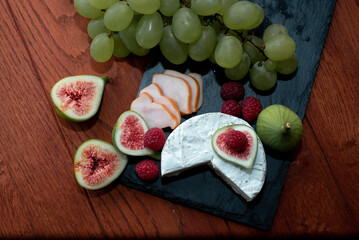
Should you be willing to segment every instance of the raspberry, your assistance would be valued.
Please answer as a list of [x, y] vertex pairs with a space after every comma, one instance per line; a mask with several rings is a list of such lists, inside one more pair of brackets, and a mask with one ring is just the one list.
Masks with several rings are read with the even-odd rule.
[[136, 174], [143, 180], [148, 181], [153, 181], [157, 179], [159, 175], [159, 168], [158, 164], [154, 161], [150, 159], [146, 159], [137, 163], [135, 169]]
[[228, 132], [224, 139], [225, 143], [230, 150], [232, 150], [236, 152], [241, 152], [245, 150], [247, 146], [248, 142], [248, 140], [246, 136], [243, 132], [232, 129], [230, 132]]
[[240, 117], [241, 113], [241, 105], [236, 101], [232, 99], [229, 100], [225, 101], [224, 101], [222, 105], [222, 113], [228, 114], [233, 116]]
[[245, 94], [245, 90], [242, 84], [237, 82], [226, 82], [221, 88], [221, 93], [220, 93], [223, 100], [227, 100], [232, 99], [237, 100], [237, 101], [243, 98]]
[[254, 97], [246, 97], [242, 102], [242, 115], [243, 119], [249, 122], [255, 121], [262, 110], [262, 106], [260, 100]]
[[145, 133], [144, 140], [144, 146], [149, 149], [155, 151], [161, 151], [166, 141], [166, 137], [163, 130], [160, 128], [151, 128]]

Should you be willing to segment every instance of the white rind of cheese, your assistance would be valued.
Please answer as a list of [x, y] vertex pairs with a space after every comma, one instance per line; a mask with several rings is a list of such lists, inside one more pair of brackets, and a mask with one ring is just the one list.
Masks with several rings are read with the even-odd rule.
[[207, 113], [190, 118], [176, 128], [167, 139], [161, 155], [161, 176], [167, 176], [176, 175], [185, 170], [200, 165], [207, 164], [213, 168], [218, 175], [232, 187], [234, 191], [238, 193], [248, 201], [252, 200], [260, 191], [264, 183], [266, 172], [266, 160], [263, 146], [259, 139], [258, 146], [258, 153], [254, 165], [252, 169], [245, 169], [224, 160], [217, 155], [213, 150], [211, 143], [212, 136], [217, 129], [230, 125], [237, 124], [244, 124], [250, 126], [247, 122], [239, 118], [221, 113]]
[[248, 201], [253, 200], [261, 190], [264, 184], [266, 175], [266, 159], [264, 149], [262, 144], [258, 138], [258, 150], [256, 159], [252, 169], [243, 168], [230, 162], [224, 160], [219, 156], [215, 152], [213, 158], [210, 164], [211, 166], [219, 176], [231, 186], [233, 190], [239, 194]]

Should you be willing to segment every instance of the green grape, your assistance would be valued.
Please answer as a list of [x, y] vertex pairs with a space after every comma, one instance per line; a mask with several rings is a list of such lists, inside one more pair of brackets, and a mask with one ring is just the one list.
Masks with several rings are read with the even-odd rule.
[[243, 51], [241, 60], [239, 64], [232, 68], [225, 68], [224, 71], [226, 77], [231, 80], [236, 81], [240, 80], [244, 78], [248, 72], [250, 67], [250, 59], [246, 52], [244, 52]]
[[138, 23], [134, 18], [133, 20], [129, 26], [126, 29], [119, 32], [121, 38], [126, 47], [133, 53], [136, 55], [141, 56], [142, 56], [146, 55], [149, 51], [149, 49], [145, 49], [143, 48], [137, 43], [136, 38], [136, 28]]
[[157, 12], [155, 12], [155, 13], [142, 16], [137, 26], [136, 31], [136, 39], [139, 45], [144, 48], [147, 49], [153, 48], [155, 46], [159, 43], [162, 37], [163, 29], [163, 23], [161, 15]]
[[261, 91], [265, 91], [269, 90], [274, 87], [277, 81], [277, 72], [275, 71], [268, 71], [261, 62], [256, 62], [252, 67], [251, 69], [250, 78], [252, 84], [254, 88]]
[[278, 62], [274, 61], [270, 60], [272, 59], [268, 59], [263, 63], [265, 67], [268, 71], [272, 71], [276, 70], [276, 68], [278, 64]]
[[[217, 32], [216, 40], [216, 44], [218, 44], [218, 43], [222, 38], [226, 36], [224, 33], [225, 32], [219, 32], [218, 34]], [[212, 63], [217, 64], [215, 58], [215, 50], [214, 50], [209, 58], [209, 59]]]
[[240, 42], [236, 37], [232, 36], [224, 36], [218, 43], [215, 49], [215, 60], [218, 65], [224, 68], [232, 68], [236, 66], [236, 65], [240, 63], [242, 55], [242, 46]]
[[262, 7], [256, 4], [255, 4], [256, 6], [259, 10], [259, 17], [256, 22], [252, 25], [248, 27], [248, 29], [252, 29], [256, 28], [263, 22], [264, 18], [264, 11]]
[[267, 42], [269, 39], [270, 38], [275, 35], [282, 34], [288, 35], [288, 31], [285, 26], [284, 26], [280, 24], [270, 24], [265, 30], [262, 38], [264, 42]]
[[[213, 21], [210, 25], [215, 31], [217, 33], [219, 33], [223, 31], [221, 24], [217, 21]], [[205, 25], [204, 23], [203, 25]]]
[[88, 34], [92, 40], [97, 34], [102, 33], [106, 33], [110, 34], [111, 32], [104, 24], [104, 19], [103, 15], [99, 17], [91, 20], [88, 24], [87, 29]]
[[285, 74], [285, 75], [293, 73], [297, 68], [298, 64], [298, 59], [296, 55], [296, 53], [289, 58], [283, 61], [280, 61], [277, 63], [276, 70], [278, 73]]
[[[247, 53], [251, 61], [251, 64], [253, 64], [258, 61], [263, 60], [264, 60], [265, 57], [262, 52], [251, 43], [249, 42], [245, 42], [243, 46], [243, 50]], [[260, 38], [256, 36], [251, 36], [250, 39], [258, 46], [260, 46], [264, 44], [263, 40]]]
[[98, 9], [106, 9], [108, 8], [113, 4], [119, 1], [120, 0], [89, 0], [90, 4], [94, 7]]
[[277, 34], [279, 35], [275, 35], [268, 39], [268, 40], [265, 44], [264, 52], [267, 57], [272, 60], [277, 61], [282, 61], [287, 59], [293, 55], [295, 51], [296, 47], [294, 40], [289, 36], [287, 35], [281, 34]]
[[160, 0], [160, 6], [159, 11], [165, 16], [169, 17], [173, 16], [176, 11], [180, 8], [180, 0]]
[[140, 21], [140, 20], [143, 15], [143, 14], [138, 13], [134, 12], [133, 20], [134, 18], [136, 21]]
[[235, 3], [239, 1], [237, 0], [221, 0], [221, 8], [218, 12], [219, 14], [223, 16], [224, 14], [230, 6], [231, 6]]
[[113, 31], [121, 31], [128, 27], [130, 24], [133, 18], [134, 13], [132, 9], [126, 4], [127, 3], [122, 1], [112, 5], [110, 8], [108, 8], [104, 16], [104, 23], [107, 28]]
[[238, 34], [238, 33], [233, 30], [229, 30], [227, 33], [227, 34], [235, 37], [241, 42], [242, 46], [243, 44], [242, 45], [243, 41], [242, 39]]
[[202, 26], [202, 32], [200, 37], [196, 42], [192, 43], [190, 43], [188, 48], [189, 54], [189, 55], [193, 60], [198, 61], [202, 61], [210, 57], [215, 48], [217, 42], [216, 39], [216, 34], [214, 29], [210, 26]]
[[254, 4], [250, 2], [246, 1], [240, 1], [230, 6], [224, 14], [223, 17], [224, 24], [230, 29], [248, 29], [256, 23], [260, 17], [260, 11], [258, 7]]
[[159, 9], [160, 5], [160, 0], [127, 0], [128, 3], [133, 10], [139, 13], [144, 14], [151, 14], [155, 12]]
[[172, 21], [172, 30], [174, 35], [181, 41], [185, 43], [190, 43], [194, 42], [200, 37], [201, 33], [201, 25], [200, 21], [198, 17], [191, 9], [187, 8], [179, 8], [181, 9], [177, 10], [173, 16]]
[[90, 51], [91, 55], [95, 61], [100, 62], [104, 62], [108, 61], [111, 57], [113, 53], [114, 47], [114, 40], [112, 36], [110, 36], [106, 33], [99, 33], [93, 40], [90, 47]]
[[214, 50], [209, 58], [209, 61], [213, 63], [213, 64], [217, 64], [215, 60], [215, 52]]
[[223, 33], [225, 32], [221, 32], [217, 34], [216, 38], [217, 44], [223, 37], [227, 36]]
[[162, 38], [159, 45], [160, 45], [160, 49], [163, 55], [169, 61], [174, 64], [181, 64], [185, 62], [188, 56], [188, 45], [180, 41], [174, 36], [171, 25], [169, 25], [165, 27], [164, 26]]
[[90, 4], [89, 0], [74, 0], [74, 6], [77, 12], [82, 16], [88, 18], [94, 18], [98, 17], [104, 13], [101, 10], [94, 7]]
[[122, 40], [120, 36], [119, 32], [115, 32], [117, 33], [113, 33], [114, 45], [113, 55], [116, 57], [121, 58], [123, 58], [129, 55], [131, 52], [125, 45]]
[[191, 8], [197, 15], [206, 16], [212, 15], [221, 10], [221, 4], [222, 4], [221, 0], [192, 0], [192, 3]]

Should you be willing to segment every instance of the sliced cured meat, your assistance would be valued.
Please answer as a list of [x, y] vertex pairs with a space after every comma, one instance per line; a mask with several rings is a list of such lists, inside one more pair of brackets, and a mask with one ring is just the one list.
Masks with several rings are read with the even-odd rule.
[[165, 74], [181, 78], [185, 80], [190, 85], [191, 89], [192, 98], [191, 101], [191, 108], [192, 112], [196, 112], [198, 108], [197, 109], [200, 93], [200, 87], [198, 81], [191, 76], [178, 72], [178, 71], [166, 69], [164, 72], [164, 74]]
[[142, 89], [139, 94], [140, 95], [146, 92], [151, 95], [155, 102], [163, 104], [168, 108], [177, 120], [178, 121], [178, 125], [181, 121], [181, 116], [179, 108], [177, 104], [172, 98], [164, 96], [161, 89], [160, 88], [156, 83], [153, 83], [148, 86]]
[[169, 127], [173, 129], [179, 125], [177, 120], [165, 105], [158, 103], [154, 102], [154, 99], [147, 93], [143, 93], [131, 103], [130, 109], [140, 114], [144, 119], [146, 123], [149, 128], [157, 127], [160, 128], [164, 128]]
[[196, 79], [199, 85], [200, 89], [200, 93], [197, 107], [196, 111], [198, 111], [201, 106], [202, 106], [203, 102], [203, 79], [201, 75], [200, 74], [191, 72], [191, 73], [187, 74], [193, 77], [195, 79]]
[[181, 78], [165, 74], [154, 74], [152, 78], [152, 83], [156, 83], [162, 91], [164, 96], [172, 98], [177, 104], [179, 108], [181, 115], [187, 115], [192, 113], [191, 103], [192, 95], [192, 91], [190, 86], [188, 82]]

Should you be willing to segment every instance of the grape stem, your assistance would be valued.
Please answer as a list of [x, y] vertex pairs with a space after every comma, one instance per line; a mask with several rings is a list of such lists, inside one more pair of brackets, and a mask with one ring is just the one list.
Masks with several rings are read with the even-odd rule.
[[[253, 42], [251, 38], [249, 38], [246, 36], [241, 32], [237, 30], [231, 30], [234, 32], [244, 41], [242, 42], [248, 42], [254, 46], [256, 48], [265, 56], [264, 51], [265, 45], [258, 45]], [[220, 23], [221, 27], [221, 29], [225, 29], [225, 34], [227, 35], [230, 29], [226, 27], [222, 19], [222, 16], [219, 14], [215, 14], [214, 16], [214, 20], [218, 21]]]
[[191, 6], [192, 1], [190, 0], [181, 0], [181, 4], [183, 7], [187, 7], [190, 8]]

